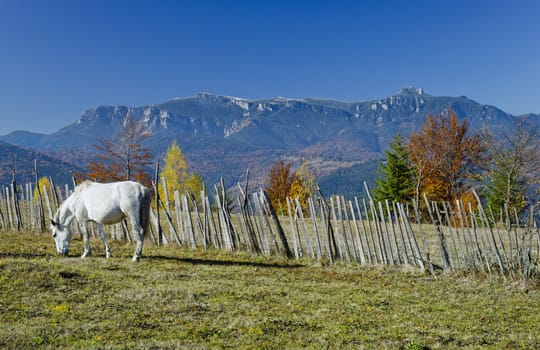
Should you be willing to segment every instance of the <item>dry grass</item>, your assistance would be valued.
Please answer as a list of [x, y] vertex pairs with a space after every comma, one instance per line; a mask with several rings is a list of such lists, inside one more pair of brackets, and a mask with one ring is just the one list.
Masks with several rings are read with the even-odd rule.
[[[98, 241], [93, 240], [94, 256], [84, 260], [74, 256], [60, 258], [54, 255], [53, 242], [49, 235], [0, 232], [0, 348], [30, 348], [316, 348], [414, 349], [443, 348], [540, 348], [540, 291], [538, 280], [531, 281], [529, 291], [520, 290], [519, 285], [482, 275], [450, 275], [428, 276], [416, 270], [360, 267], [356, 264], [321, 266], [308, 261], [290, 261], [252, 256], [247, 254], [183, 249], [173, 246], [158, 247], [147, 243], [141, 263], [133, 264], [130, 259], [134, 246], [112, 241], [113, 258], [107, 260]], [[82, 252], [82, 244], [77, 236], [72, 254]]]

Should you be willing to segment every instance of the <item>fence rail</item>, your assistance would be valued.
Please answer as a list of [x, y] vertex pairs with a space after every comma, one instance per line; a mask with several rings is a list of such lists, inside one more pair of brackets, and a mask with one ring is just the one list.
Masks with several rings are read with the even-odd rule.
[[[204, 190], [198, 199], [187, 193], [174, 192], [174, 198], [154, 201], [151, 214], [152, 223], [149, 238], [157, 244], [174, 244], [193, 248], [234, 250], [244, 250], [263, 255], [279, 255], [294, 259], [305, 257], [321, 261], [355, 263], [366, 265], [413, 266], [423, 270], [464, 271], [479, 271], [513, 277], [522, 277], [524, 281], [537, 272], [540, 255], [540, 235], [533, 211], [521, 222], [516, 211], [506, 207], [501, 210], [484, 209], [476, 193], [477, 203], [434, 203], [424, 197], [424, 202], [411, 205], [392, 202], [374, 202], [371, 197], [349, 200], [341, 196], [323, 197], [320, 192], [307, 201], [307, 206], [303, 208], [298, 198], [287, 198], [284, 215], [278, 216], [272, 207], [265, 192], [261, 190], [249, 193], [240, 184], [234, 196], [227, 195], [222, 186], [215, 186], [211, 197]], [[33, 184], [17, 185], [13, 183], [0, 189], [0, 230], [46, 232], [48, 219], [72, 190], [68, 185], [62, 187], [52, 186], [54, 190], [40, 189], [35, 197]], [[132, 241], [126, 222], [108, 227], [109, 239]]]

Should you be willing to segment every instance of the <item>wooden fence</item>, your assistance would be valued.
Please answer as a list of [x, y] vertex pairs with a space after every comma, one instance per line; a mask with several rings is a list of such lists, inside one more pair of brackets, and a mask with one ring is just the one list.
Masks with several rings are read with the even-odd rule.
[[[483, 271], [504, 276], [528, 278], [537, 273], [540, 254], [540, 237], [533, 210], [521, 221], [516, 211], [504, 208], [495, 212], [490, 208], [484, 209], [478, 197], [474, 207], [471, 203], [434, 203], [424, 197], [424, 202], [411, 205], [392, 202], [376, 202], [369, 198], [348, 200], [341, 196], [324, 197], [320, 192], [308, 200], [307, 206], [303, 208], [298, 199], [288, 198], [279, 217], [272, 207], [265, 192], [260, 190], [247, 193], [247, 186], [238, 185], [234, 195], [225, 193], [223, 183], [214, 187], [211, 198], [205, 190], [197, 198], [187, 193], [174, 192], [174, 198], [165, 198], [154, 201], [151, 213], [152, 223], [149, 238], [157, 244], [175, 244], [186, 247], [207, 249], [244, 250], [263, 255], [279, 255], [294, 259], [307, 258], [331, 263], [342, 262], [366, 265], [404, 265], [430, 271]], [[72, 190], [67, 184], [61, 187], [53, 185], [53, 191], [43, 188], [34, 196], [34, 184], [17, 185], [13, 183], [0, 189], [0, 230], [47, 232], [48, 219]], [[108, 227], [109, 239], [132, 241], [127, 226], [123, 223]]]

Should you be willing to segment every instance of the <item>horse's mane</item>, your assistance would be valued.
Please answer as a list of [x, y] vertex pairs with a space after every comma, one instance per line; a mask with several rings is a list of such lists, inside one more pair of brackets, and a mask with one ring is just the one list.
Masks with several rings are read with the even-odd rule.
[[84, 181], [75, 187], [74, 192], [78, 193], [79, 192], [91, 186], [91, 185], [95, 183], [89, 180], [86, 180]]
[[68, 210], [72, 212], [71, 206], [72, 206], [74, 201], [83, 190], [90, 187], [93, 183], [96, 183], [89, 180], [86, 180], [81, 183], [75, 187], [73, 192], [65, 201], [61, 203], [56, 212], [54, 215], [54, 221], [58, 222], [60, 217], [61, 213], [65, 213], [67, 209]]

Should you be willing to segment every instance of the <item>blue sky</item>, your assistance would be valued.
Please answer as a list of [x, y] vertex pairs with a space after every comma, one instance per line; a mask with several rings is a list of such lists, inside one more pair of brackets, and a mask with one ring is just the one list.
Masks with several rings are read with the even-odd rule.
[[0, 0], [0, 136], [19, 129], [45, 133], [53, 132], [77, 120], [84, 110], [103, 104], [138, 106], [160, 103], [176, 97], [192, 96], [201, 91], [253, 99], [280, 96], [293, 98], [322, 97], [350, 101], [365, 101], [390, 96], [406, 86], [422, 87], [428, 94], [450, 96], [465, 95], [481, 103], [494, 105], [510, 113], [540, 112], [540, 1], [435, 0], [381, 1], [263, 1], [67, 0]]

